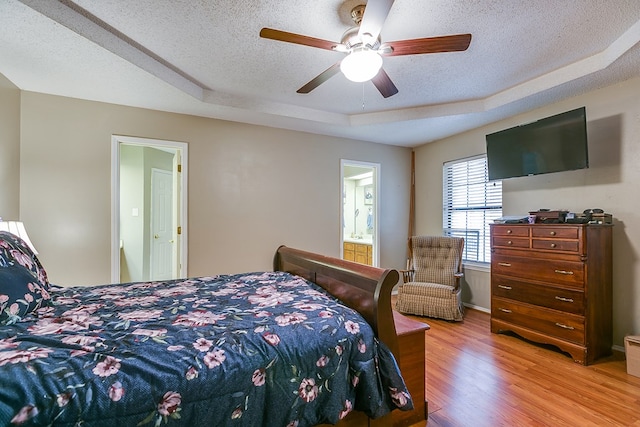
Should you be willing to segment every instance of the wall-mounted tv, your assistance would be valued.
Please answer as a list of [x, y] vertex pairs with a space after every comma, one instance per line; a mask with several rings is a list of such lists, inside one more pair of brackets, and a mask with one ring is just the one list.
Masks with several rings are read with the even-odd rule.
[[586, 111], [583, 107], [530, 123], [486, 135], [486, 146], [489, 180], [499, 180], [516, 177], [550, 173], [571, 170], [584, 169], [589, 167], [586, 122]]

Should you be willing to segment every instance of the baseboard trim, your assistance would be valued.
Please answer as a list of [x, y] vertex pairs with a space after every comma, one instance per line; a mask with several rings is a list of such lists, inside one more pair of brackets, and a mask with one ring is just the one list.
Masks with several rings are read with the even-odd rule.
[[483, 312], [491, 314], [491, 310], [484, 307], [483, 307], [468, 303], [463, 303], [464, 306], [468, 308], [474, 309]]

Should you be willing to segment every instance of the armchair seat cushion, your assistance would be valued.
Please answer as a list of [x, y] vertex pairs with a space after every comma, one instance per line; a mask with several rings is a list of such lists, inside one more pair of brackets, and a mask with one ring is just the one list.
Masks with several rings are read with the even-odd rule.
[[411, 282], [401, 285], [403, 292], [401, 293], [426, 297], [431, 297], [449, 299], [455, 296], [456, 291], [455, 287], [452, 286], [426, 282]]
[[403, 313], [436, 318], [452, 321], [462, 321], [464, 310], [460, 296], [461, 290], [450, 286], [445, 285], [431, 284], [427, 287], [425, 283], [413, 283], [409, 283], [400, 285], [396, 301], [396, 310]]

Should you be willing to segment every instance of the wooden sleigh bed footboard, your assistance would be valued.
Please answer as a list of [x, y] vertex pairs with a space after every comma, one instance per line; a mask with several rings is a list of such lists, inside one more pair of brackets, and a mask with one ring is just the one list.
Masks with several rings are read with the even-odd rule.
[[[421, 420], [426, 420], [427, 412], [424, 391], [424, 338], [420, 346], [420, 336], [424, 337], [424, 330], [429, 329], [427, 325], [407, 318], [392, 310], [391, 303], [391, 291], [400, 278], [397, 270], [387, 270], [281, 246], [274, 255], [274, 271], [285, 271], [298, 275], [317, 284], [349, 306], [359, 312], [372, 327], [378, 338], [390, 348], [402, 368], [406, 369], [405, 379], [414, 399], [414, 411], [408, 412], [394, 411], [386, 416], [378, 419], [370, 419], [363, 413], [354, 411], [337, 424], [342, 427], [409, 425]], [[398, 319], [398, 330], [394, 318]], [[420, 355], [413, 354], [415, 349]]]
[[359, 312], [372, 327], [378, 338], [386, 344], [397, 358], [399, 354], [398, 344], [393, 313], [391, 306], [391, 291], [398, 282], [399, 274], [397, 270], [389, 269], [382, 269], [287, 247], [281, 245], [276, 252], [274, 259], [274, 271], [285, 271], [302, 277], [317, 284], [347, 305]]

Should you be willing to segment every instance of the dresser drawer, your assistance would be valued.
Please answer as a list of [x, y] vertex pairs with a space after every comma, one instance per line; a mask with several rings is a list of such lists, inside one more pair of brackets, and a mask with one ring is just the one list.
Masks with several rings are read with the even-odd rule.
[[493, 235], [498, 236], [528, 237], [529, 237], [529, 231], [530, 227], [525, 225], [520, 226], [506, 225], [493, 225], [492, 228]]
[[530, 244], [528, 238], [515, 238], [511, 236], [496, 236], [492, 238], [492, 245], [495, 247], [506, 247], [521, 248], [528, 249]]
[[579, 252], [579, 242], [576, 240], [545, 239], [544, 239], [533, 239], [531, 245], [533, 249], [551, 250], [569, 252]]
[[537, 238], [548, 238], [571, 239], [578, 239], [580, 234], [580, 228], [578, 227], [564, 226], [560, 227], [548, 226], [543, 226], [539, 227], [534, 227], [531, 229], [532, 237]]
[[549, 259], [516, 257], [497, 254], [493, 254], [491, 264], [492, 274], [504, 275], [516, 278], [528, 279], [571, 287], [584, 288], [584, 263], [578, 262]]
[[529, 283], [500, 276], [492, 276], [492, 295], [499, 297], [505, 298], [566, 312], [581, 315], [584, 311], [584, 292], [576, 289], [567, 289]]
[[491, 312], [492, 318], [498, 319], [516, 325], [537, 331], [547, 335], [580, 344], [585, 344], [584, 323], [584, 317], [539, 307], [532, 306], [496, 297], [492, 298], [492, 307]]

